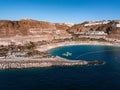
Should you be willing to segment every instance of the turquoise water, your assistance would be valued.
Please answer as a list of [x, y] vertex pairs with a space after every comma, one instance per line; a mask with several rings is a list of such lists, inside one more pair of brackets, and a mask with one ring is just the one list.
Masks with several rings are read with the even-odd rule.
[[[59, 56], [72, 60], [80, 60], [78, 59], [87, 60], [103, 60], [107, 63], [103, 65], [87, 66], [82, 66], [62, 67], [55, 67], [45, 68], [29, 69], [9, 70], [1, 70], [0, 73], [0, 90], [120, 90], [120, 49], [119, 47], [101, 46], [82, 45], [80, 46], [68, 46], [56, 48], [49, 51], [50, 54]], [[66, 52], [73, 53], [65, 56]]]
[[[114, 58], [119, 58], [119, 55], [118, 55], [120, 51], [120, 47], [109, 46], [105, 46], [91, 45], [77, 45], [73, 46], [66, 46], [53, 49], [47, 52], [55, 56], [58, 56], [72, 60], [82, 60], [80, 59], [85, 60], [97, 60], [95, 59], [100, 60], [98, 59], [102, 60], [104, 60], [108, 59], [111, 55], [111, 58], [116, 59]], [[68, 52], [72, 54], [72, 55], [67, 56], [63, 54], [67, 52]], [[108, 58], [107, 57], [108, 55]]]

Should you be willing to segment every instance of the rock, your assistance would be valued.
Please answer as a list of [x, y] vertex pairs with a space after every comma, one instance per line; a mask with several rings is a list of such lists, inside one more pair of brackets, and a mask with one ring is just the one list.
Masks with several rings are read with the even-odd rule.
[[93, 61], [88, 61], [88, 65], [95, 65], [104, 64], [106, 62], [99, 60], [95, 60]]

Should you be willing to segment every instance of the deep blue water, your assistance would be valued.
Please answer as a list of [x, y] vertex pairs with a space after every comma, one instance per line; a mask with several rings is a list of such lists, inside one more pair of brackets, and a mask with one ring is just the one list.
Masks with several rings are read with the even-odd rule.
[[[107, 63], [103, 65], [89, 66], [82, 66], [62, 67], [57, 67], [43, 68], [29, 69], [9, 70], [1, 70], [0, 73], [0, 90], [120, 90], [120, 49], [119, 47], [101, 46], [82, 45], [80, 46], [68, 46], [56, 48], [48, 52], [55, 56], [57, 55], [66, 58], [76, 60], [82, 59], [87, 60], [103, 60]], [[66, 56], [62, 53], [67, 53], [65, 52], [73, 53], [69, 56]]]

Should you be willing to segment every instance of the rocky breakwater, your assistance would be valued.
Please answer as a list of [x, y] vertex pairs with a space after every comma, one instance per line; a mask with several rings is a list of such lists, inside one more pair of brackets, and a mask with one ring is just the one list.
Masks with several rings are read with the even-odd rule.
[[30, 59], [31, 58], [25, 59], [27, 58], [19, 59], [1, 59], [0, 62], [0, 68], [1, 70], [6, 69], [13, 69], [28, 68], [41, 68], [45, 67], [58, 66], [79, 66], [93, 64], [91, 65], [98, 64], [104, 64], [102, 62], [100, 63], [96, 61], [91, 61], [87, 62], [89, 61], [79, 60], [68, 60], [58, 57], [49, 57], [51, 58], [47, 58], [33, 59], [32, 58]]
[[88, 65], [96, 65], [105, 64], [105, 61], [99, 60], [95, 60], [93, 61], [88, 61]]

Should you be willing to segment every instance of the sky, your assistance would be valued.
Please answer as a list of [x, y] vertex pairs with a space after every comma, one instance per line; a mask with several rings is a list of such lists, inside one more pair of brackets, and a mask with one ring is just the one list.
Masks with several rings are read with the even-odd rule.
[[80, 23], [86, 21], [106, 20], [120, 20], [120, 0], [0, 0], [0, 20], [19, 20], [25, 18], [33, 19], [35, 20], [44, 21], [64, 23]]

